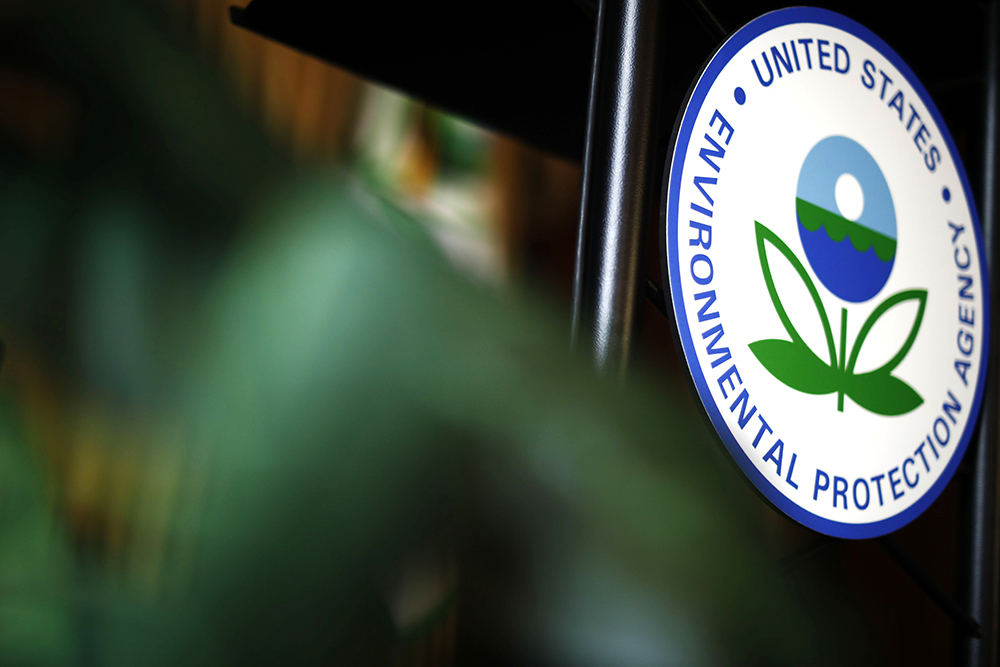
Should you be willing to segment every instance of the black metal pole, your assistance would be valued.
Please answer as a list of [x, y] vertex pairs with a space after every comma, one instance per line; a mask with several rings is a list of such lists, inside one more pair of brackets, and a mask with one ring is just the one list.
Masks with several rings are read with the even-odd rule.
[[965, 606], [969, 613], [981, 626], [982, 637], [968, 637], [960, 640], [962, 665], [977, 667], [998, 664], [998, 551], [997, 442], [998, 380], [997, 371], [997, 284], [996, 271], [997, 198], [1000, 191], [998, 164], [998, 128], [1000, 109], [1000, 65], [997, 0], [991, 0], [985, 4], [985, 65], [984, 69], [982, 193], [980, 211], [993, 305], [991, 349], [979, 431], [971, 453], [973, 466], [967, 494], [965, 511], [967, 523], [964, 538], [965, 569], [964, 586]]
[[649, 209], [654, 153], [655, 126], [661, 26], [660, 3], [655, 0], [600, 0], [598, 12], [584, 160], [580, 218], [574, 284], [572, 344], [589, 344], [599, 372], [622, 375], [627, 366], [638, 301], [643, 292], [640, 272], [643, 231]]

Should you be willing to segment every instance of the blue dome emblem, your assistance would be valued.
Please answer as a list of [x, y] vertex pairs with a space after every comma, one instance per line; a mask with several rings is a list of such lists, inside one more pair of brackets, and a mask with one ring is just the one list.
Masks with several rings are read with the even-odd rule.
[[[837, 297], [850, 302], [864, 302], [877, 295], [887, 281], [894, 263], [897, 239], [896, 220], [892, 198], [886, 181], [874, 158], [857, 142], [842, 136], [831, 136], [820, 141], [809, 151], [800, 171], [796, 194], [796, 207], [799, 233], [806, 256], [817, 277]], [[860, 186], [860, 199], [851, 211], [842, 210], [843, 199], [838, 190], [846, 174], [848, 183]]]

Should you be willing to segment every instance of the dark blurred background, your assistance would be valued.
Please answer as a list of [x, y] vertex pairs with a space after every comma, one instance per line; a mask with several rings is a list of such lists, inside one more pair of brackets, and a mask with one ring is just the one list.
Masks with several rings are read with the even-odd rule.
[[[401, 60], [410, 79], [372, 81], [232, 24], [228, 1], [188, 0], [78, 3], [49, 1], [0, 3], [0, 334], [6, 346], [0, 520], [0, 662], [7, 664], [146, 664], [150, 651], [166, 664], [663, 664], [667, 655], [677, 664], [944, 664], [953, 661], [955, 626], [875, 542], [824, 540], [771, 509], [733, 474], [699, 418], [666, 320], [647, 301], [642, 310], [633, 378], [625, 390], [593, 381], [582, 361], [560, 351], [567, 341], [580, 187], [580, 156], [594, 7], [586, 2], [410, 8], [289, 2], [335, 54], [358, 54], [353, 71], [391, 72]], [[845, 3], [832, 7], [883, 35], [925, 82], [949, 125], [977, 191], [981, 44], [977, 4], [957, 2], [929, 17], [920, 10]], [[671, 3], [658, 161], [662, 165], [682, 97], [719, 40], [696, 9]], [[945, 592], [956, 596], [959, 501], [967, 471], [963, 466], [935, 505], [895, 536]], [[538, 43], [481, 66], [454, 45], [477, 45], [476, 24], [529, 17]], [[404, 94], [437, 59], [451, 60], [438, 100], [485, 100], [460, 118]], [[339, 288], [352, 295], [330, 311], [357, 323], [308, 338], [310, 319]], [[409, 246], [369, 239], [368, 217], [452, 268], [411, 261]], [[729, 31], [773, 6], [728, 2], [712, 9]], [[491, 94], [505, 98], [517, 123], [472, 122]], [[704, 511], [706, 530], [687, 533], [668, 519]], [[653, 223], [647, 265], [659, 284], [658, 231]], [[314, 219], [357, 219], [334, 238]], [[310, 265], [344, 268], [320, 280], [296, 271]], [[396, 436], [372, 436], [356, 424], [383, 422]], [[530, 55], [560, 53], [557, 66], [535, 66]], [[346, 369], [337, 352], [369, 362]], [[350, 490], [365, 475], [388, 481]]]

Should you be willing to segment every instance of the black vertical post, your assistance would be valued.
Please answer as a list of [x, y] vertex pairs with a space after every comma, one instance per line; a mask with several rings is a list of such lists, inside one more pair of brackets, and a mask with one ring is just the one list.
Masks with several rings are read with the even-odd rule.
[[991, 325], [991, 349], [978, 435], [971, 453], [973, 466], [964, 509], [966, 524], [964, 539], [965, 576], [963, 581], [966, 610], [981, 624], [982, 637], [966, 637], [961, 640], [961, 663], [970, 667], [979, 667], [998, 664], [998, 530], [997, 484], [998, 478], [997, 435], [998, 385], [997, 346], [997, 264], [996, 259], [998, 200], [1000, 185], [998, 134], [1000, 107], [1000, 65], [997, 0], [991, 0], [985, 4], [985, 53], [982, 141], [983, 150], [981, 204], [980, 208], [987, 267], [989, 271], [993, 313]]
[[628, 362], [631, 340], [641, 288], [641, 253], [644, 224], [648, 216], [653, 165], [661, 25], [660, 4], [657, 0], [599, 0], [584, 160], [580, 220], [574, 281], [572, 340], [574, 344], [589, 344], [599, 372], [623, 375]]

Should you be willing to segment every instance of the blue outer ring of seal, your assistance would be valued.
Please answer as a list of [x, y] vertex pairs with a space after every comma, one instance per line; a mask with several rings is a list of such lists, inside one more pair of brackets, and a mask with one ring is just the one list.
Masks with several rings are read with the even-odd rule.
[[[832, 11], [809, 7], [795, 7], [774, 11], [756, 18], [732, 34], [710, 59], [693, 88], [674, 133], [669, 169], [665, 171], [663, 190], [666, 242], [662, 244], [662, 272], [669, 282], [675, 326], [691, 376], [703, 407], [726, 448], [747, 477], [767, 500], [791, 518], [812, 529], [836, 537], [855, 539], [872, 538], [893, 532], [916, 518], [937, 499], [954, 474], [967, 448], [979, 416], [989, 356], [990, 324], [990, 299], [981, 228], [974, 200], [965, 171], [951, 136], [938, 110], [922, 84], [898, 54], [874, 33], [856, 22]], [[875, 522], [856, 524], [834, 521], [809, 512], [786, 497], [761, 474], [738, 444], [719, 411], [699, 365], [691, 360], [698, 358], [683, 305], [677, 245], [680, 177], [694, 124], [706, 96], [721, 71], [744, 46], [757, 37], [775, 28], [796, 23], [814, 23], [838, 28], [866, 42], [902, 72], [932, 116], [939, 129], [956, 167], [971, 215], [979, 255], [984, 317], [983, 341], [976, 390], [969, 418], [955, 452], [934, 485], [923, 494], [918, 501], [894, 516]]]

